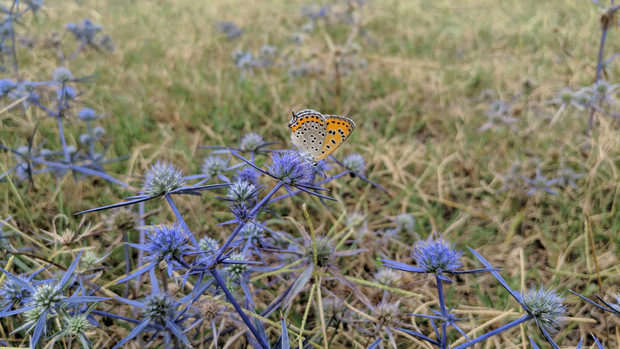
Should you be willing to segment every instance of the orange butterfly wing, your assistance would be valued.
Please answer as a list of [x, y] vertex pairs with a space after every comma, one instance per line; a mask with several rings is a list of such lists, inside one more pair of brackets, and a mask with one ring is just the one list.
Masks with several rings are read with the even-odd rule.
[[315, 161], [319, 161], [327, 157], [334, 151], [348, 138], [355, 128], [355, 124], [350, 118], [334, 115], [324, 115], [326, 124], [326, 135], [320, 153], [316, 156]]

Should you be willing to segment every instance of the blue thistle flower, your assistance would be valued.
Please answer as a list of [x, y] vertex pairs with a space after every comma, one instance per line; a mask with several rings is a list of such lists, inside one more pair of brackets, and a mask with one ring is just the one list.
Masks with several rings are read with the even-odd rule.
[[257, 186], [259, 182], [258, 179], [259, 173], [257, 173], [257, 171], [250, 167], [246, 166], [239, 170], [237, 170], [237, 175], [233, 176], [236, 181], [245, 181]]
[[186, 185], [187, 181], [183, 178], [183, 171], [176, 166], [170, 163], [158, 161], [153, 165], [151, 166], [149, 170], [145, 172], [145, 178], [143, 182], [143, 193], [152, 197], [163, 195], [180, 188]]
[[102, 35], [99, 40], [99, 46], [103, 47], [105, 49], [110, 52], [113, 52], [115, 48], [114, 42], [111, 36], [106, 34], [107, 35]]
[[216, 30], [220, 33], [225, 34], [227, 40], [232, 40], [238, 37], [242, 34], [243, 30], [238, 27], [235, 23], [227, 21], [223, 22], [220, 22], [216, 23]]
[[395, 220], [397, 227], [398, 230], [410, 234], [415, 234], [415, 223], [416, 225], [415, 218], [410, 214], [404, 213], [399, 215], [398, 215]]
[[240, 142], [240, 151], [252, 152], [256, 153], [265, 143], [262, 137], [258, 133], [251, 133], [245, 134], [242, 138]]
[[3, 97], [8, 97], [10, 93], [14, 88], [15, 90], [16, 85], [14, 81], [10, 79], [1, 79], [0, 82], [0, 97], [5, 98]]
[[70, 70], [64, 67], [58, 67], [54, 72], [52, 76], [53, 81], [60, 83], [65, 83], [69, 82], [73, 80], [73, 76]]
[[155, 293], [148, 296], [144, 299], [144, 304], [145, 306], [142, 312], [144, 318], [156, 322], [154, 323], [163, 324], [164, 323], [164, 319], [169, 318], [173, 315], [174, 311], [174, 301], [168, 294], [164, 293]]
[[148, 330], [149, 326], [165, 327], [163, 328], [170, 332], [179, 340], [187, 346], [191, 348], [191, 344], [184, 331], [180, 323], [185, 319], [177, 315], [176, 309], [178, 305], [178, 301], [174, 300], [171, 296], [158, 290], [158, 287], [154, 287], [153, 293], [149, 295], [141, 302], [124, 299], [119, 297], [119, 300], [142, 309], [143, 320], [132, 330], [130, 334], [125, 337], [115, 345], [113, 349], [120, 348], [124, 346], [128, 341]]
[[[226, 270], [229, 275], [231, 279], [238, 279], [242, 278], [244, 273], [250, 269], [247, 263], [243, 263], [248, 261], [243, 254], [239, 253], [233, 253], [228, 257], [227, 262]], [[234, 263], [238, 261], [240, 263]]]
[[310, 165], [297, 151], [290, 151], [278, 152], [273, 153], [273, 160], [272, 164], [268, 166], [268, 171], [270, 175], [284, 183], [284, 185], [293, 186], [302, 184], [309, 185], [312, 179], [312, 170]]
[[[22, 305], [28, 302], [31, 298], [31, 294], [29, 289], [23, 287], [21, 282], [17, 282], [12, 279], [8, 278], [0, 285], [0, 307], [4, 310], [8, 310], [14, 305]], [[23, 282], [29, 284], [31, 280], [28, 278], [21, 276], [15, 276]]]
[[220, 248], [218, 241], [210, 237], [206, 236], [200, 240], [199, 244], [201, 251], [214, 251]]
[[585, 174], [582, 173], [580, 174], [577, 173], [572, 169], [568, 167], [564, 166], [558, 171], [558, 177], [557, 184], [562, 187], [566, 187], [569, 186], [575, 189], [579, 188], [578, 187], [575, 180], [582, 178]]
[[246, 181], [235, 181], [229, 186], [227, 196], [228, 199], [235, 202], [249, 202], [254, 200], [257, 196], [261, 188], [257, 188], [254, 184]]
[[97, 119], [98, 118], [94, 110], [90, 108], [82, 108], [78, 113], [78, 118], [83, 121], [92, 121]]
[[521, 179], [530, 185], [532, 187], [525, 193], [528, 195], [533, 195], [537, 192], [546, 192], [553, 195], [557, 195], [557, 193], [550, 187], [560, 182], [559, 178], [549, 180], [544, 176], [542, 174], [540, 167], [536, 167], [536, 176], [533, 180], [524, 176], [521, 176]]
[[562, 317], [566, 311], [566, 306], [562, 304], [564, 298], [558, 295], [554, 290], [542, 288], [535, 288], [531, 287], [528, 291], [522, 292], [522, 307], [533, 317], [539, 328], [550, 333], [556, 333], [561, 325]]
[[89, 134], [80, 134], [78, 138], [78, 142], [83, 145], [87, 146], [95, 142], [95, 139]]
[[264, 235], [262, 230], [263, 229], [258, 226], [254, 224], [250, 223], [243, 225], [243, 227], [240, 231], [239, 234], [244, 240], [249, 241], [250, 241], [255, 245], [261, 241], [264, 237]]
[[106, 134], [106, 133], [105, 129], [101, 126], [97, 126], [93, 128], [93, 133], [95, 137], [100, 138]]
[[446, 272], [452, 272], [463, 266], [459, 259], [463, 256], [463, 252], [454, 249], [454, 243], [451, 248], [448, 242], [444, 240], [441, 236], [435, 237], [432, 235], [426, 240], [419, 241], [415, 244], [411, 255], [418, 265], [426, 272], [440, 274]]
[[204, 159], [201, 169], [202, 173], [206, 175], [208, 180], [218, 177], [223, 180], [228, 182], [228, 180], [223, 174], [227, 169], [228, 159], [223, 158], [219, 156], [209, 156]]
[[399, 272], [396, 270], [388, 268], [381, 268], [373, 275], [373, 279], [379, 284], [387, 286], [392, 287], [398, 283], [402, 278]]
[[194, 251], [193, 246], [188, 244], [189, 234], [178, 221], [171, 226], [154, 226], [146, 230], [146, 242], [142, 244], [127, 243], [127, 245], [146, 251], [147, 253], [146, 259], [150, 262], [150, 265], [126, 277], [118, 283], [123, 282], [139, 275], [153, 268], [161, 262], [167, 262], [168, 276], [172, 278], [174, 269], [185, 268], [190, 268], [185, 262], [184, 257]]
[[75, 99], [77, 95], [76, 91], [71, 87], [69, 86], [64, 86], [58, 90], [57, 93], [57, 100], [61, 101], [64, 103], [60, 106], [63, 108], [68, 108], [68, 101], [70, 101], [75, 100]]

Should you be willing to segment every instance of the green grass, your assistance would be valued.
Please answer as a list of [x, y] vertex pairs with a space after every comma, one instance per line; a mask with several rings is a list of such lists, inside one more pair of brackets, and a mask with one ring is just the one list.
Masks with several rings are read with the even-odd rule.
[[[282, 47], [304, 22], [299, 12], [302, 1], [243, 2], [245, 1], [86, 1], [51, 4], [40, 20], [26, 24], [40, 42], [49, 30], [61, 31], [65, 24], [89, 17], [115, 39], [116, 51], [110, 54], [83, 53], [69, 66], [75, 76], [96, 74], [92, 84], [83, 85], [85, 104], [108, 115], [102, 122], [111, 140], [110, 156], [130, 155], [130, 160], [109, 166], [110, 173], [137, 187], [143, 170], [156, 159], [168, 159], [193, 174], [209, 152], [198, 145], [236, 145], [243, 134], [254, 131], [288, 149], [290, 109], [312, 108], [327, 113], [347, 115], [357, 122], [356, 131], [335, 155], [340, 158], [355, 151], [366, 157], [369, 178], [390, 189], [390, 197], [356, 179], [346, 178], [329, 187], [341, 203], [324, 206], [304, 196], [276, 205], [278, 212], [302, 222], [301, 202], [308, 201], [317, 230], [328, 231], [343, 211], [365, 213], [371, 230], [388, 225], [387, 218], [406, 212], [416, 216], [418, 232], [424, 237], [436, 230], [463, 250], [469, 245], [504, 270], [502, 274], [516, 289], [542, 284], [565, 290], [586, 288], [585, 296], [606, 296], [619, 291], [618, 246], [620, 242], [619, 189], [620, 139], [617, 122], [599, 115], [590, 141], [586, 137], [587, 115], [574, 112], [551, 124], [550, 119], [558, 108], [544, 104], [563, 87], [577, 88], [593, 82], [600, 34], [599, 11], [591, 2], [489, 1], [374, 1], [360, 13], [375, 46], [358, 38], [368, 66], [343, 78], [340, 96], [336, 95], [336, 83], [329, 75], [288, 81], [285, 67], [256, 72], [239, 82], [240, 71], [234, 66], [230, 53], [238, 47], [257, 51], [264, 43]], [[91, 179], [76, 183], [69, 177], [59, 183], [47, 176], [38, 176], [34, 187], [20, 186], [14, 191], [3, 182], [0, 217], [11, 215], [21, 232], [49, 230], [56, 213], [70, 215], [83, 209], [113, 203], [134, 193]], [[562, 160], [586, 176], [578, 181], [579, 189], [559, 190], [560, 195], [525, 196], [516, 192], [496, 193], [503, 183], [501, 176], [516, 159], [526, 162], [525, 173], [534, 176], [536, 158], [547, 174], [557, 170]], [[230, 231], [214, 224], [229, 219], [225, 207], [210, 198], [183, 198], [178, 202], [189, 224], [223, 237]], [[454, 286], [454, 302], [508, 310], [516, 306], [488, 277]], [[379, 254], [407, 261], [408, 249], [415, 241], [410, 237], [388, 247], [368, 241], [362, 245], [372, 251], [342, 263], [352, 276], [370, 279]], [[487, 120], [483, 113], [488, 104], [477, 97], [489, 89], [508, 102], [527, 85], [513, 107], [515, 129], [477, 131]], [[25, 143], [42, 114], [16, 114], [0, 124], [0, 143], [14, 148]], [[350, 35], [350, 27], [319, 25], [301, 48], [304, 55], [317, 51], [317, 62], [329, 62], [326, 34], [338, 45]], [[580, 333], [595, 332], [610, 348], [617, 344], [618, 322], [597, 314], [598, 324], [578, 322], [570, 334], [559, 332], [564, 345], [575, 345]], [[58, 62], [51, 52], [36, 47], [35, 53], [20, 51], [23, 78], [50, 77]], [[46, 148], [58, 147], [58, 138], [52, 118], [41, 121], [34, 144], [48, 140]], [[244, 34], [230, 42], [214, 30], [214, 23], [225, 20], [243, 24]], [[569, 314], [585, 318], [592, 308], [570, 295]], [[610, 30], [606, 56], [618, 50], [617, 28]], [[418, 299], [402, 300], [402, 308], [411, 313], [422, 304]], [[290, 320], [300, 326], [305, 300], [300, 298], [299, 308]], [[615, 83], [619, 65], [611, 63], [606, 72], [610, 82]], [[170, 223], [174, 215], [165, 209], [152, 220]], [[354, 347], [347, 336], [335, 339], [334, 347]], [[409, 289], [430, 296], [428, 284]], [[121, 264], [124, 256], [118, 248], [111, 258]], [[15, 162], [6, 152], [1, 159], [5, 167]], [[110, 280], [124, 272], [120, 267], [104, 278]], [[93, 213], [86, 221], [99, 222], [101, 217]], [[147, 209], [159, 208], [160, 202], [147, 204]], [[587, 227], [591, 227], [594, 249], [590, 242]], [[596, 285], [598, 264], [602, 284]], [[525, 340], [517, 330], [512, 336]], [[281, 229], [293, 229], [280, 221]], [[468, 267], [480, 266], [470, 259]], [[589, 141], [590, 151], [582, 151]]]

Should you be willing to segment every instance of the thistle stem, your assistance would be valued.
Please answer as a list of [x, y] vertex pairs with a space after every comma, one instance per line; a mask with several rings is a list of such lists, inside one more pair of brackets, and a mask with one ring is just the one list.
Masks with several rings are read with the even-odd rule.
[[269, 349], [269, 345], [265, 341], [260, 335], [249, 319], [226, 286], [225, 282], [217, 271], [214, 267], [210, 272], [218, 285], [222, 289], [230, 303], [231, 303], [237, 312], [256, 339], [264, 349]]
[[505, 331], [527, 321], [532, 319], [531, 315], [527, 314], [520, 318], [510, 323], [498, 328], [470, 341], [450, 349], [463, 349], [471, 346], [475, 344], [483, 341], [495, 335]]

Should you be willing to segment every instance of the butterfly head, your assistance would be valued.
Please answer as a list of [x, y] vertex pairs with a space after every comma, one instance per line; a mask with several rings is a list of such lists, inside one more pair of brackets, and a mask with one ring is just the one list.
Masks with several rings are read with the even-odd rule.
[[297, 118], [296, 112], [293, 109], [292, 112], [292, 118], [287, 124], [287, 125], [289, 128], [296, 122]]

